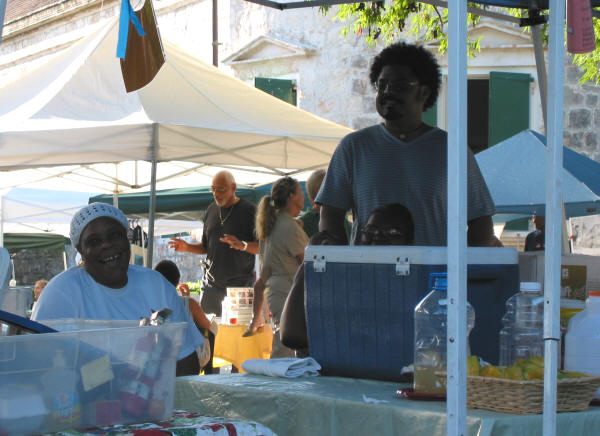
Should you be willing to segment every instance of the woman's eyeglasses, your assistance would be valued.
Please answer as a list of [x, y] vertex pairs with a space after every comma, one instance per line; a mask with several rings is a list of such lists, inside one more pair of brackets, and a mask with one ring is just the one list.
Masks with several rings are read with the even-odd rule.
[[407, 234], [403, 231], [395, 228], [382, 229], [370, 227], [365, 227], [361, 232], [362, 236], [366, 238], [371, 240], [376, 239], [394, 239], [405, 238]]

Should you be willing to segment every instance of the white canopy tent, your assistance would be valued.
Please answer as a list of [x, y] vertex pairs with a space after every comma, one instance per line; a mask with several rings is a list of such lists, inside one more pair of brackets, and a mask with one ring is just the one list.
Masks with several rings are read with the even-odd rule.
[[62, 165], [130, 161], [134, 160], [181, 161], [215, 165], [236, 165], [262, 167], [278, 175], [281, 168], [292, 168], [298, 171], [326, 165], [336, 144], [350, 129], [303, 111], [223, 73], [163, 39], [167, 61], [151, 84], [138, 91], [127, 94], [124, 87], [119, 61], [115, 56], [117, 37], [116, 21], [112, 21], [57, 55], [37, 70], [0, 89], [0, 161], [2, 170]]
[[[326, 166], [339, 140], [351, 130], [290, 105], [223, 73], [182, 50], [162, 37], [167, 61], [152, 82], [141, 90], [126, 94], [119, 61], [115, 56], [118, 28], [114, 19], [59, 54], [39, 68], [0, 89], [0, 170], [36, 170], [26, 176], [52, 179], [59, 175], [64, 178], [86, 171], [88, 180], [103, 179], [112, 181], [116, 190], [123, 186], [130, 189], [149, 185], [155, 192], [157, 180], [188, 174], [214, 166], [246, 170], [250, 174], [274, 177], [286, 174], [295, 174]], [[96, 164], [142, 161], [148, 162], [151, 181], [139, 182], [137, 175], [138, 165], [107, 177]], [[159, 175], [158, 162], [183, 161], [169, 174]], [[153, 234], [153, 200], [151, 196], [149, 236]], [[73, 167], [53, 172], [46, 167], [69, 165]], [[12, 177], [13, 183], [23, 184], [28, 181]], [[124, 181], [133, 174], [137, 177], [134, 183]]]
[[[60, 191], [45, 189], [14, 188], [6, 192], [0, 191], [0, 246], [2, 246], [2, 240], [4, 233], [54, 233], [69, 237], [69, 229], [72, 216], [78, 210], [88, 204], [88, 199], [97, 193], [72, 191]], [[164, 219], [155, 221], [155, 235], [171, 234], [181, 232], [191, 232], [199, 229], [203, 225], [201, 221]], [[141, 219], [140, 224], [146, 228], [146, 221]]]

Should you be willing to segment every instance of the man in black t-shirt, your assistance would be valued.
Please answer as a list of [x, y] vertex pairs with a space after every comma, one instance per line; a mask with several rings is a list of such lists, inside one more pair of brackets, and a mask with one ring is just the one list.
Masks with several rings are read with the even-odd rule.
[[[207, 313], [214, 313], [221, 317], [221, 304], [225, 296], [227, 287], [251, 287], [254, 282], [254, 255], [259, 253], [259, 248], [254, 229], [256, 208], [254, 204], [235, 195], [236, 185], [233, 175], [227, 171], [221, 171], [214, 176], [212, 182], [212, 190], [215, 201], [207, 208], [204, 220], [202, 242], [198, 244], [191, 244], [181, 239], [171, 238], [168, 245], [176, 251], [200, 254], [206, 254], [206, 267], [203, 277], [201, 307]], [[212, 373], [212, 358], [205, 370], [205, 373]], [[214, 350], [214, 336], [208, 334], [211, 342], [211, 355]]]

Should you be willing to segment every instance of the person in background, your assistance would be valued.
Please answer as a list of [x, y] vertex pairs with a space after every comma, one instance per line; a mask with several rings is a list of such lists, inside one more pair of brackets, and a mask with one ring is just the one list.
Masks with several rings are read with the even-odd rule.
[[[307, 180], [305, 185], [307, 196], [311, 205], [311, 208], [301, 213], [298, 218], [302, 223], [303, 227], [309, 238], [311, 237], [319, 231], [320, 211], [320, 205], [315, 203], [314, 200], [320, 188], [326, 173], [325, 169], [318, 169], [311, 173]], [[350, 236], [351, 230], [351, 225], [346, 218], [344, 221], [345, 230], [348, 237]]]
[[179, 284], [180, 274], [179, 269], [175, 263], [169, 260], [161, 260], [155, 267], [154, 269], [163, 275], [176, 289], [180, 295], [186, 309], [194, 321], [198, 328], [209, 329], [211, 326], [211, 321], [207, 318], [205, 313], [197, 301], [190, 297], [189, 289], [186, 284]]
[[43, 290], [48, 283], [48, 280], [42, 279], [35, 282], [33, 291], [34, 295], [34, 299], [36, 302], [39, 298]]
[[391, 203], [377, 208], [372, 211], [365, 225], [361, 231], [360, 240], [360, 245], [413, 245], [414, 239], [414, 224], [411, 213], [404, 205], [397, 203]]
[[254, 284], [253, 319], [245, 335], [254, 334], [263, 324], [262, 314], [265, 288], [267, 291], [267, 299], [276, 329], [273, 342], [271, 357], [291, 357], [295, 355], [294, 351], [283, 346], [280, 341], [278, 331], [282, 310], [298, 267], [303, 263], [304, 251], [309, 239], [296, 220], [304, 204], [304, 196], [301, 185], [294, 179], [290, 177], [283, 177], [275, 182], [272, 187], [271, 194], [263, 197], [259, 204], [256, 219], [256, 230], [260, 245], [262, 263], [259, 277]]
[[536, 230], [535, 230], [527, 235], [526, 238], [524, 251], [540, 251], [545, 250], [545, 217], [538, 215], [533, 215], [532, 220]]
[[[414, 223], [411, 213], [406, 207], [398, 203], [393, 203], [376, 208], [370, 215], [365, 226], [362, 230], [359, 241], [359, 245], [412, 245], [414, 240]], [[304, 357], [308, 355], [308, 344], [306, 322], [304, 307], [304, 267], [299, 267], [282, 312], [280, 334], [281, 341], [285, 346], [295, 350], [298, 357]], [[345, 245], [346, 241], [340, 238], [338, 234], [325, 231], [314, 234], [310, 241], [310, 245]]]
[[118, 208], [102, 203], [91, 203], [75, 213], [70, 223], [70, 240], [82, 256], [82, 264], [72, 267], [56, 276], [46, 286], [32, 314], [32, 319], [38, 321], [63, 318], [75, 318], [109, 320], [137, 320], [151, 316], [153, 311], [169, 308], [173, 311], [168, 321], [188, 323], [179, 353], [176, 370], [177, 376], [198, 374], [200, 369], [198, 349], [201, 353], [204, 339], [187, 313], [173, 286], [160, 273], [141, 266], [129, 265], [130, 255], [130, 245], [127, 235], [129, 224], [126, 217]]
[[314, 200], [319, 190], [326, 173], [325, 169], [319, 169], [312, 172], [306, 181], [305, 187], [308, 199], [311, 205], [311, 208], [301, 213], [298, 218], [303, 224], [303, 228], [309, 238], [319, 231], [319, 216], [320, 206], [314, 203]]
[[[181, 276], [179, 269], [175, 263], [169, 260], [162, 260], [153, 268], [160, 273], [175, 287], [181, 298], [187, 313], [192, 317], [197, 328], [203, 331], [210, 331], [216, 336], [218, 329], [217, 323], [209, 320], [197, 301], [190, 297], [190, 292], [186, 283], [179, 284]], [[207, 364], [211, 357], [210, 343], [205, 339], [200, 357], [200, 365], [202, 369]]]
[[[176, 251], [200, 254], [206, 254], [206, 268], [202, 282], [202, 296], [200, 304], [205, 313], [213, 313], [220, 317], [222, 310], [221, 304], [227, 293], [226, 287], [251, 287], [254, 281], [255, 254], [260, 252], [254, 229], [256, 209], [253, 203], [236, 196], [236, 184], [233, 175], [227, 171], [221, 171], [214, 176], [212, 182], [212, 192], [215, 201], [206, 210], [201, 244], [192, 244], [178, 238], [172, 238], [168, 245]], [[218, 369], [212, 369], [212, 359], [204, 370], [206, 374], [217, 373]], [[208, 335], [211, 346], [211, 354], [214, 353], [214, 335], [209, 331]]]
[[43, 290], [48, 283], [48, 280], [42, 279], [35, 282], [33, 290], [33, 301], [31, 307], [31, 311], [34, 311], [33, 310], [37, 304], [37, 302]]
[[[411, 210], [414, 221], [414, 245], [443, 246], [447, 245], [447, 133], [423, 123], [423, 112], [434, 105], [438, 96], [441, 79], [440, 68], [434, 56], [421, 46], [399, 42], [385, 48], [375, 57], [370, 69], [369, 80], [376, 90], [376, 109], [383, 119], [383, 123], [356, 131], [343, 138], [333, 155], [315, 202], [321, 205], [319, 229], [337, 233], [341, 239], [344, 233], [343, 221], [347, 211], [352, 210], [354, 219], [351, 243], [357, 244], [370, 212], [379, 206], [391, 203], [401, 203]], [[492, 244], [493, 229], [491, 217], [496, 211], [487, 187], [472, 153], [467, 151], [467, 203], [468, 243], [472, 246], [488, 246]]]

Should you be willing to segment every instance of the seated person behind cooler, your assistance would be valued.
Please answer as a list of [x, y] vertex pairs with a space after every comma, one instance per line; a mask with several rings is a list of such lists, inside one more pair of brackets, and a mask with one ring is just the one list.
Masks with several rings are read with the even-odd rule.
[[162, 260], [153, 268], [163, 275], [178, 291], [186, 309], [191, 316], [198, 328], [211, 329], [211, 321], [207, 318], [205, 313], [197, 301], [190, 297], [190, 293], [189, 289], [185, 283], [179, 285], [180, 276], [180, 272], [176, 264], [169, 260]]
[[72, 267], [53, 278], [45, 288], [32, 315], [32, 319], [39, 321], [63, 318], [73, 318], [115, 320], [137, 320], [151, 315], [152, 311], [168, 308], [174, 311], [168, 321], [173, 322], [186, 322], [190, 325], [185, 331], [183, 343], [180, 349], [177, 364], [177, 375], [195, 375], [199, 373], [199, 364], [196, 349], [201, 349], [204, 339], [185, 310], [183, 305], [173, 286], [159, 273], [150, 269], [134, 265], [129, 265], [130, 249], [127, 233], [129, 227], [126, 216], [117, 208], [103, 203], [93, 203], [80, 210], [73, 216], [70, 227], [71, 242], [81, 255], [83, 264]]
[[[371, 212], [361, 233], [359, 241], [360, 245], [412, 245], [414, 240], [414, 225], [411, 213], [406, 207], [398, 203], [392, 203], [377, 208]], [[280, 329], [281, 341], [284, 345], [297, 351], [298, 358], [305, 355], [308, 347], [308, 342], [306, 334], [306, 322], [304, 312], [304, 268], [302, 264], [297, 271], [289, 294], [287, 298], [282, 312]], [[344, 245], [345, 241], [341, 241], [335, 234], [326, 231], [322, 231], [315, 234], [310, 241], [310, 245]]]

